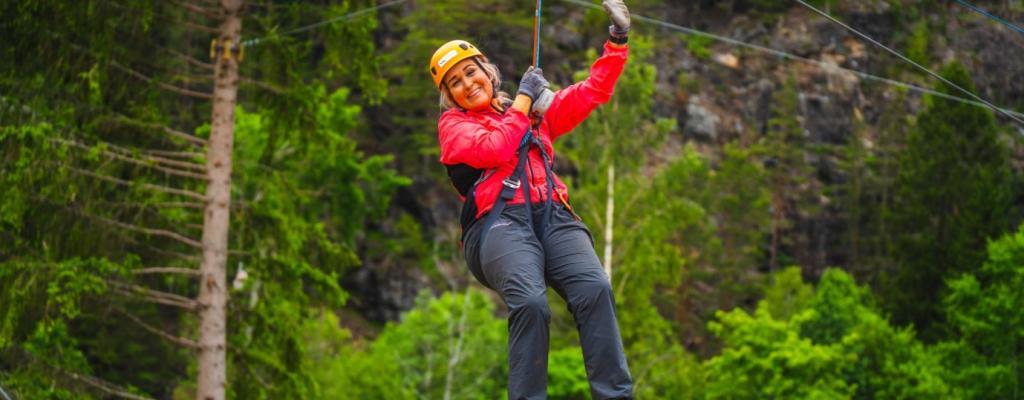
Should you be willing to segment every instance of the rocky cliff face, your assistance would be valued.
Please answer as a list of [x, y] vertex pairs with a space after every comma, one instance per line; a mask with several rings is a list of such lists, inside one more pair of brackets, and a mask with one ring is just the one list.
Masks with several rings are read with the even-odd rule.
[[[754, 139], [765, 132], [772, 107], [772, 94], [788, 76], [796, 77], [798, 96], [798, 119], [811, 145], [841, 145], [849, 141], [860, 123], [871, 137], [883, 115], [894, 110], [910, 118], [923, 108], [922, 96], [891, 85], [869, 80], [838, 68], [860, 71], [931, 88], [937, 81], [846, 30], [802, 8], [793, 8], [768, 15], [754, 12], [749, 1], [704, 2], [681, 5], [667, 4], [633, 11], [835, 66], [829, 68], [716, 42], [695, 47], [688, 36], [636, 22], [640, 34], [657, 37], [653, 61], [658, 71], [656, 115], [675, 118], [679, 129], [673, 141], [698, 143], [698, 148], [713, 153], [725, 142]], [[1021, 109], [1024, 97], [1024, 36], [950, 3], [906, 1], [898, 7], [886, 1], [856, 1], [829, 8], [836, 17], [904, 54], [916, 45], [916, 56], [932, 68], [956, 59], [971, 71], [980, 95], [1004, 107]], [[433, 273], [407, 265], [416, 263], [415, 256], [366, 258], [364, 267], [346, 278], [345, 286], [352, 294], [354, 308], [374, 321], [394, 320], [402, 310], [409, 308], [421, 288], [464, 285], [467, 280], [459, 249], [448, 249], [455, 262], [433, 260], [442, 272]], [[826, 190], [819, 197], [818, 211], [810, 215], [793, 215], [793, 226], [805, 240], [797, 241], [789, 251], [811, 277], [828, 266], [843, 265], [850, 256], [837, 244], [845, 228]], [[417, 218], [423, 228], [422, 235], [436, 244], [458, 236], [457, 215], [459, 204], [453, 190], [442, 180], [427, 175], [413, 178], [417, 183], [396, 200], [396, 207]], [[558, 59], [560, 54], [597, 46], [564, 24], [549, 24], [545, 33], [552, 38], [547, 59]], [[835, 158], [825, 155], [808, 155], [821, 186], [837, 185], [846, 179]], [[1022, 20], [1024, 9], [1021, 0], [982, 3], [1011, 20]], [[560, 3], [552, 7], [551, 18], [577, 22], [583, 20], [583, 12]], [[1018, 160], [1024, 159], [1019, 144], [1015, 149]], [[554, 68], [561, 80], [568, 71]]]

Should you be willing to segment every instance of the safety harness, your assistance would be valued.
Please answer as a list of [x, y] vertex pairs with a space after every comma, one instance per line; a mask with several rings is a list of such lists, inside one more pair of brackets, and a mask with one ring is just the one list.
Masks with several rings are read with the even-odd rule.
[[[525, 175], [529, 162], [529, 152], [532, 146], [536, 146], [541, 153], [545, 169], [547, 188], [547, 194], [544, 206], [543, 220], [539, 232], [545, 232], [544, 225], [548, 224], [554, 190], [554, 174], [552, 169], [551, 160], [542, 142], [533, 133], [535, 128], [528, 128], [518, 147], [518, 161], [512, 173], [502, 181], [502, 188], [494, 202], [492, 208], [481, 220], [483, 224], [479, 242], [483, 243], [490, 229], [507, 205], [515, 196], [516, 191], [522, 190], [526, 211], [528, 225], [533, 227], [532, 212], [532, 202], [529, 181]], [[477, 211], [475, 196], [477, 186], [490, 176], [477, 169], [478, 177], [473, 185], [464, 191], [457, 182], [458, 178], [464, 179], [467, 174], [465, 168], [458, 166], [449, 166], [449, 176], [455, 186], [465, 197], [465, 202], [462, 209], [460, 219], [462, 227], [462, 236], [463, 242], [467, 232], [477, 221], [476, 215]], [[522, 184], [525, 178], [527, 185]]]

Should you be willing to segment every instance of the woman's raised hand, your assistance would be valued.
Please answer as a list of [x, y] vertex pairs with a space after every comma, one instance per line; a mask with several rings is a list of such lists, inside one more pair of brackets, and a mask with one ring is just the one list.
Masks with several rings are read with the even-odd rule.
[[519, 86], [518, 93], [528, 96], [533, 103], [539, 98], [543, 91], [549, 87], [549, 83], [544, 77], [541, 69], [531, 66], [523, 76]]
[[628, 9], [622, 0], [603, 0], [603, 6], [613, 25], [610, 28], [610, 33], [614, 36], [619, 37], [623, 37], [627, 35], [631, 26], [631, 21]]

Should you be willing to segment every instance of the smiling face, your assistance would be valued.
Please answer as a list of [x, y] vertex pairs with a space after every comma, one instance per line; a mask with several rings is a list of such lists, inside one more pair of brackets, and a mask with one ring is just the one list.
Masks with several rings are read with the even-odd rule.
[[449, 92], [451, 98], [460, 107], [467, 110], [476, 110], [489, 107], [493, 96], [493, 85], [490, 78], [487, 74], [474, 59], [470, 58], [461, 61], [448, 71], [443, 82]]

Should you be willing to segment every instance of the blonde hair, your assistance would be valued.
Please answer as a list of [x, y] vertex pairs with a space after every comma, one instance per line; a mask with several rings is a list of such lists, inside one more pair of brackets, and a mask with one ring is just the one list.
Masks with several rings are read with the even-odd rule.
[[[504, 105], [512, 100], [511, 96], [507, 93], [499, 90], [501, 83], [501, 75], [498, 67], [494, 64], [489, 62], [486, 57], [473, 57], [478, 64], [484, 71], [490, 79], [494, 92], [494, 96], [498, 99], [500, 104]], [[441, 112], [456, 108], [461, 108], [454, 100], [451, 96], [446, 84], [442, 84], [440, 91], [439, 105]]]

